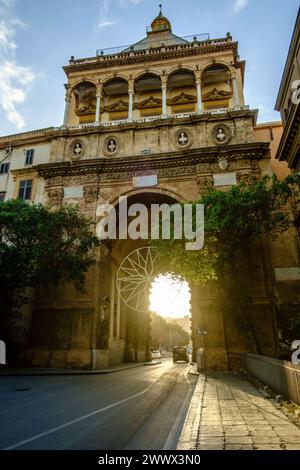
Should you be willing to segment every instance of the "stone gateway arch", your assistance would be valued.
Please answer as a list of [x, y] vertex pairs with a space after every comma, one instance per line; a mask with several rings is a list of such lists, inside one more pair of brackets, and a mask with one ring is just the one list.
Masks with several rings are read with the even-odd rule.
[[[260, 136], [256, 127], [257, 112], [245, 104], [243, 90], [245, 63], [238, 55], [238, 44], [228, 32], [224, 38], [214, 39], [201, 35], [183, 39], [173, 34], [170, 22], [160, 13], [142, 40], [120, 51], [98, 51], [94, 57], [79, 59], [72, 57], [64, 69], [67, 78], [64, 123], [60, 127], [43, 129], [0, 138], [0, 152], [10, 147], [17, 161], [22, 161], [24, 153], [30, 152], [32, 165], [12, 166], [11, 176], [5, 189], [5, 198], [22, 197], [41, 202], [54, 210], [65, 204], [78, 204], [82, 212], [96, 224], [99, 205], [106, 203], [116, 205], [119, 197], [126, 196], [132, 201], [149, 205], [154, 201], [159, 204], [196, 200], [212, 186], [222, 191], [242, 181], [246, 183], [272, 173], [269, 141]], [[143, 312], [139, 314], [121, 301], [116, 286], [116, 272], [127, 254], [146, 244], [143, 240], [105, 240], [94, 252], [96, 263], [86, 276], [86, 291], [79, 294], [72, 285], [37, 290], [25, 316], [27, 324], [20, 326], [24, 339], [19, 361], [33, 366], [95, 369], [106, 368], [124, 361], [144, 361], [148, 359], [150, 329], [149, 314]], [[205, 342], [207, 367], [224, 370], [237, 365], [239, 356], [249, 349], [238, 328], [224, 313], [217, 282], [203, 287], [191, 286], [192, 338], [195, 350], [203, 346], [203, 339], [196, 332], [203, 327], [208, 333]], [[259, 246], [252, 261], [250, 277], [252, 311], [263, 354], [275, 355], [278, 348], [276, 319], [273, 300], [277, 295], [296, 298], [299, 285], [285, 277], [284, 289], [278, 276], [274, 278], [274, 269], [285, 269], [292, 265], [294, 255], [286, 254], [281, 259], [276, 248], [264, 245]]]

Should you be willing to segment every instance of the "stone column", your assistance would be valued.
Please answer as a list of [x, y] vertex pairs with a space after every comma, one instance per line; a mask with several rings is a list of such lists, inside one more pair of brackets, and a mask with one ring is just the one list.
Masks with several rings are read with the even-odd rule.
[[165, 77], [161, 77], [162, 83], [162, 87], [161, 85], [162, 91], [162, 117], [166, 117], [167, 115], [167, 77], [163, 76]]
[[67, 84], [65, 84], [66, 93], [65, 98], [65, 108], [63, 124], [65, 126], [67, 126], [69, 116], [69, 112], [71, 99], [70, 90], [69, 92], [70, 86]]
[[115, 302], [117, 306], [117, 338], [120, 339], [121, 327], [121, 302], [120, 295], [117, 289], [116, 288], [115, 295]]
[[234, 98], [234, 107], [237, 108], [238, 108], [240, 104], [239, 101], [238, 91], [237, 84], [236, 76], [235, 74], [231, 76], [233, 92]]
[[95, 125], [99, 125], [101, 120], [101, 103], [102, 93], [100, 89], [98, 91], [97, 89], [96, 97], [97, 101], [96, 102], [96, 108], [95, 121]]
[[115, 294], [115, 276], [116, 274], [115, 269], [112, 268], [111, 275], [111, 283], [110, 290], [111, 288], [111, 292], [110, 317], [110, 323], [109, 334], [109, 338], [111, 341], [114, 337], [113, 333], [114, 331], [114, 314]]
[[133, 103], [134, 89], [133, 87], [129, 87], [128, 91], [129, 99], [128, 117], [128, 121], [130, 121], [130, 123], [133, 119]]
[[200, 114], [203, 112], [202, 98], [201, 81], [199, 78], [198, 80], [196, 80], [197, 99], [197, 113]]

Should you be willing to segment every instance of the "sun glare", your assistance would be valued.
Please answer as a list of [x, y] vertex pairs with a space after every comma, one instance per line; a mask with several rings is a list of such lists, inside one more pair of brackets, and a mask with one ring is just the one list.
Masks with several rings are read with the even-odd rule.
[[187, 282], [185, 281], [174, 280], [171, 276], [165, 275], [160, 275], [153, 281], [150, 296], [150, 310], [164, 317], [182, 318], [183, 317], [190, 314], [190, 290]]

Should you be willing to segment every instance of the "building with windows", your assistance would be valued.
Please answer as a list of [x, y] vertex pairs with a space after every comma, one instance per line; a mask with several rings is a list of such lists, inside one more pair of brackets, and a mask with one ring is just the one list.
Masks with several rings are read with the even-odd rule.
[[294, 29], [279, 90], [275, 106], [276, 111], [280, 111], [283, 125], [283, 135], [278, 149], [277, 158], [281, 161], [287, 161], [291, 169], [298, 171], [300, 170], [299, 136], [300, 134], [299, 129], [300, 121], [299, 117], [300, 109], [299, 105], [300, 101], [300, 10], [299, 10]]
[[[299, 9], [286, 61], [275, 106], [275, 109], [281, 113], [283, 125], [283, 134], [278, 149], [276, 158], [280, 161], [286, 161], [293, 172], [300, 172], [300, 9]], [[295, 203], [295, 219], [300, 235], [300, 204], [299, 201]]]
[[[272, 172], [270, 153], [271, 131], [256, 128], [257, 111], [245, 104], [243, 91], [245, 64], [238, 56], [238, 44], [228, 32], [223, 38], [213, 39], [207, 34], [181, 38], [173, 34], [171, 22], [160, 12], [147, 30], [146, 37], [134, 44], [121, 49], [100, 50], [92, 57], [76, 59], [72, 57], [64, 69], [67, 78], [64, 121], [61, 127], [44, 129], [0, 138], [0, 164], [10, 164], [9, 172], [4, 169], [0, 176], [0, 194], [4, 198], [20, 197], [45, 204], [54, 210], [64, 204], [78, 203], [84, 215], [99, 223], [98, 208], [103, 202], [118, 206], [119, 197], [127, 196], [128, 203], [159, 204], [195, 200], [213, 186], [223, 190], [241, 181], [248, 182]], [[142, 361], [146, 360], [149, 343], [149, 315], [147, 311], [147, 296], [137, 299], [136, 308], [123, 301], [116, 287], [116, 277], [123, 260], [135, 250], [148, 244], [146, 240], [121, 240], [103, 242], [95, 254], [97, 263], [86, 276], [86, 292], [80, 293], [70, 286], [37, 290], [33, 299], [25, 350], [22, 360], [29, 364], [44, 366], [93, 368], [107, 367], [124, 361]], [[195, 350], [203, 344], [196, 332], [203, 328], [208, 332], [205, 346], [208, 367], [223, 369], [236, 365], [242, 352], [250, 349], [237, 325], [224, 317], [217, 286], [211, 285], [203, 289], [191, 285], [192, 335]], [[284, 256], [274, 259], [266, 241], [261, 241], [248, 262], [253, 321], [264, 354], [274, 356], [278, 352], [277, 315], [274, 300], [275, 287], [282, 282], [287, 263], [297, 267], [299, 262], [292, 248], [286, 247]], [[296, 292], [299, 285], [289, 284], [290, 291]]]

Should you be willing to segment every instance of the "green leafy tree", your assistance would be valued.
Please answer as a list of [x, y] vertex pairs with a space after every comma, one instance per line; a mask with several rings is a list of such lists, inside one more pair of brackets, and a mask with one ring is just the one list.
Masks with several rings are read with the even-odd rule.
[[65, 206], [56, 211], [50, 211], [41, 204], [36, 205], [19, 200], [10, 200], [0, 204], [0, 323], [2, 335], [8, 337], [10, 312], [14, 309], [18, 308], [27, 301], [26, 296], [26, 289], [49, 284], [56, 285], [66, 282], [73, 282], [77, 289], [84, 290], [84, 275], [94, 262], [92, 249], [100, 243], [95, 236], [91, 222], [82, 215], [77, 207]]
[[[220, 191], [212, 188], [197, 201], [192, 204], [203, 204], [205, 217], [205, 241], [203, 249], [196, 251], [186, 251], [185, 246], [187, 240], [177, 240], [173, 238], [174, 230], [173, 226], [171, 240], [160, 240], [152, 242], [160, 254], [160, 271], [170, 271], [197, 285], [202, 285], [211, 280], [219, 280], [220, 295], [223, 299], [225, 313], [235, 315], [235, 323], [240, 325], [242, 331], [247, 331], [249, 338], [249, 344], [254, 345], [254, 352], [261, 352], [260, 346], [251, 317], [248, 269], [248, 265], [251, 261], [251, 255], [263, 237], [267, 236], [274, 240], [293, 225], [293, 220], [288, 205], [290, 198], [297, 196], [297, 189], [299, 182], [299, 175], [288, 176], [284, 181], [280, 181], [275, 177], [265, 177], [248, 185], [241, 183], [232, 187], [227, 191]], [[196, 230], [196, 223], [194, 218], [192, 227]]]

